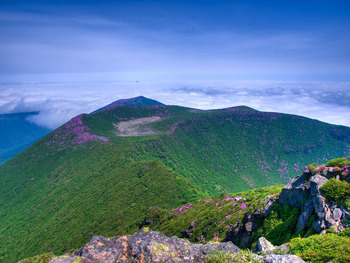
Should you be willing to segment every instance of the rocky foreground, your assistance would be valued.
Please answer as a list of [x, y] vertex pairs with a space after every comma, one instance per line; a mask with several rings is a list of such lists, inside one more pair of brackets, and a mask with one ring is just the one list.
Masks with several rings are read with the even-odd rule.
[[[95, 236], [83, 247], [73, 253], [51, 259], [50, 263], [67, 263], [80, 262], [85, 263], [106, 262], [104, 263], [113, 262], [127, 263], [136, 262], [167, 262], [171, 263], [180, 262], [204, 262], [213, 251], [220, 251], [230, 253], [238, 253], [240, 249], [231, 242], [217, 243], [210, 243], [203, 245], [195, 244], [191, 243], [185, 239], [181, 239], [177, 237], [168, 237], [158, 232], [151, 231], [146, 227], [132, 235], [126, 236], [118, 236], [110, 239], [100, 236]], [[263, 256], [256, 254], [254, 256], [257, 262], [280, 263], [305, 262], [295, 255], [277, 255], [273, 254], [274, 248], [266, 239], [262, 238], [259, 242], [257, 247], [257, 251], [262, 251], [268, 255]]]

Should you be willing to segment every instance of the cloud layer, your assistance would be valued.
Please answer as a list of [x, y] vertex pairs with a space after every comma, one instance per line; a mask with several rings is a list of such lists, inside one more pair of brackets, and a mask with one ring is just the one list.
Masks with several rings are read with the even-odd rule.
[[0, 113], [12, 113], [17, 112], [40, 111], [39, 115], [30, 117], [29, 121], [33, 122], [41, 126], [53, 129], [79, 114], [84, 113], [89, 113], [116, 100], [138, 96], [142, 95], [159, 101], [169, 105], [178, 105], [202, 109], [215, 109], [241, 105], [245, 105], [261, 111], [268, 111], [295, 114], [320, 120], [329, 123], [350, 126], [350, 83], [330, 82], [298, 82], [293, 83], [289, 82], [248, 81], [216, 82], [186, 82], [182, 83], [168, 82], [100, 82], [50, 83], [4, 84], [0, 85]]

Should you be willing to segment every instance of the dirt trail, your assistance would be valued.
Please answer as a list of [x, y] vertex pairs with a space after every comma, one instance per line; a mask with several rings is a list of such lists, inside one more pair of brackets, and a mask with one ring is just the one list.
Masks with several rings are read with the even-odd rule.
[[120, 136], [147, 136], [160, 134], [160, 131], [154, 130], [156, 129], [152, 128], [152, 123], [154, 123], [161, 120], [161, 118], [159, 117], [148, 117], [146, 118], [141, 118], [127, 121], [121, 122], [116, 125], [115, 126], [117, 135]]

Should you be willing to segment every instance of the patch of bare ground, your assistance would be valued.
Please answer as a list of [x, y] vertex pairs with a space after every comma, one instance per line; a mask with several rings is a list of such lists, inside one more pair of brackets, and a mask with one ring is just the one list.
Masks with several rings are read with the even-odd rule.
[[152, 124], [161, 120], [163, 119], [159, 117], [148, 117], [146, 118], [142, 118], [126, 121], [120, 122], [117, 124], [115, 126], [117, 136], [147, 136], [160, 134], [161, 132], [157, 130], [152, 127]]

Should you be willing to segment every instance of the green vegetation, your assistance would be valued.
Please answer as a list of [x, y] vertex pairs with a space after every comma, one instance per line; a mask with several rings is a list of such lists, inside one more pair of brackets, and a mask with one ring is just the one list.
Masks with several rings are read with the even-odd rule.
[[298, 237], [291, 240], [289, 244], [291, 249], [291, 253], [295, 254], [299, 256], [306, 261], [311, 261], [314, 263], [323, 262], [327, 262], [331, 261], [334, 263], [345, 263], [350, 262], [350, 238], [347, 236], [338, 235], [331, 233], [330, 234], [320, 235], [313, 235], [307, 238], [302, 238]]
[[23, 259], [22, 258], [21, 263], [46, 263], [50, 261], [51, 259], [55, 257], [55, 255], [51, 252], [47, 253], [45, 253], [41, 255], [36, 256], [29, 258]]
[[350, 184], [345, 181], [336, 180], [335, 178], [332, 178], [326, 182], [321, 188], [325, 193], [327, 199], [329, 200], [336, 201], [340, 201], [350, 196]]
[[229, 263], [233, 262], [248, 263], [261, 263], [262, 261], [254, 254], [249, 250], [241, 250], [237, 253], [232, 253], [221, 251], [217, 251], [217, 250], [208, 254], [205, 261], [207, 263]]
[[297, 235], [300, 233], [295, 233], [295, 228], [300, 214], [300, 210], [296, 207], [292, 207], [288, 205], [281, 205], [277, 203], [273, 203], [273, 208], [271, 212], [268, 217], [261, 222], [258, 230], [253, 234], [252, 239], [255, 243], [261, 235], [262, 236], [269, 240], [273, 245], [281, 245], [289, 241], [295, 234]]
[[[348, 151], [350, 129], [292, 115], [259, 112], [246, 107], [240, 107], [224, 110], [203, 111], [173, 106], [151, 106], [147, 107], [116, 107], [92, 114], [79, 116], [48, 135], [0, 167], [0, 261], [10, 262], [49, 251], [60, 254], [83, 245], [94, 235], [112, 236], [134, 232], [150, 207], [168, 210], [205, 197], [210, 201], [200, 201], [200, 209], [190, 208], [197, 213], [188, 216], [176, 226], [169, 220], [165, 220], [162, 225], [169, 233], [186, 229], [193, 220], [204, 219], [198, 222], [200, 226], [194, 236], [222, 240], [227, 232], [226, 224], [219, 224], [223, 221], [236, 226], [239, 217], [241, 222], [246, 211], [252, 213], [257, 206], [262, 205], [263, 200], [271, 189], [254, 192], [238, 193], [230, 196], [243, 195], [247, 200], [242, 212], [242, 199], [232, 206], [215, 206], [216, 202], [222, 203], [224, 198], [210, 197], [223, 193], [234, 193], [264, 186], [281, 184], [301, 172], [301, 167], [318, 159], [325, 162]], [[159, 131], [157, 136], [124, 137], [116, 136], [116, 125], [122, 121], [155, 116], [161, 119], [148, 127]], [[276, 194], [281, 187], [275, 187]]]
[[326, 165], [326, 166], [331, 167], [335, 167], [337, 166], [341, 168], [346, 166], [350, 165], [350, 162], [349, 157], [347, 158], [336, 158], [329, 161]]
[[[153, 222], [149, 227], [155, 231], [160, 231], [169, 236], [175, 235], [181, 237], [181, 231], [188, 229], [191, 224], [195, 223], [195, 229], [191, 231], [191, 237], [188, 239], [192, 242], [221, 241], [225, 239], [226, 235], [236, 227], [238, 222], [242, 225], [246, 214], [252, 215], [256, 209], [262, 209], [265, 205], [264, 199], [269, 195], [275, 197], [281, 190], [282, 186], [271, 186], [232, 195], [223, 195], [205, 199], [192, 204], [185, 205], [167, 212], [158, 208], [150, 209], [146, 214], [146, 220]], [[266, 237], [274, 238], [275, 245], [279, 245], [283, 241], [289, 241], [296, 224], [299, 214], [299, 210], [286, 206], [275, 204], [272, 214], [274, 214], [268, 218], [266, 223], [261, 222], [260, 227], [252, 237], [252, 241], [256, 242], [259, 237], [266, 234]], [[286, 235], [280, 235], [281, 231], [285, 231]], [[234, 244], [241, 245], [238, 239]]]

